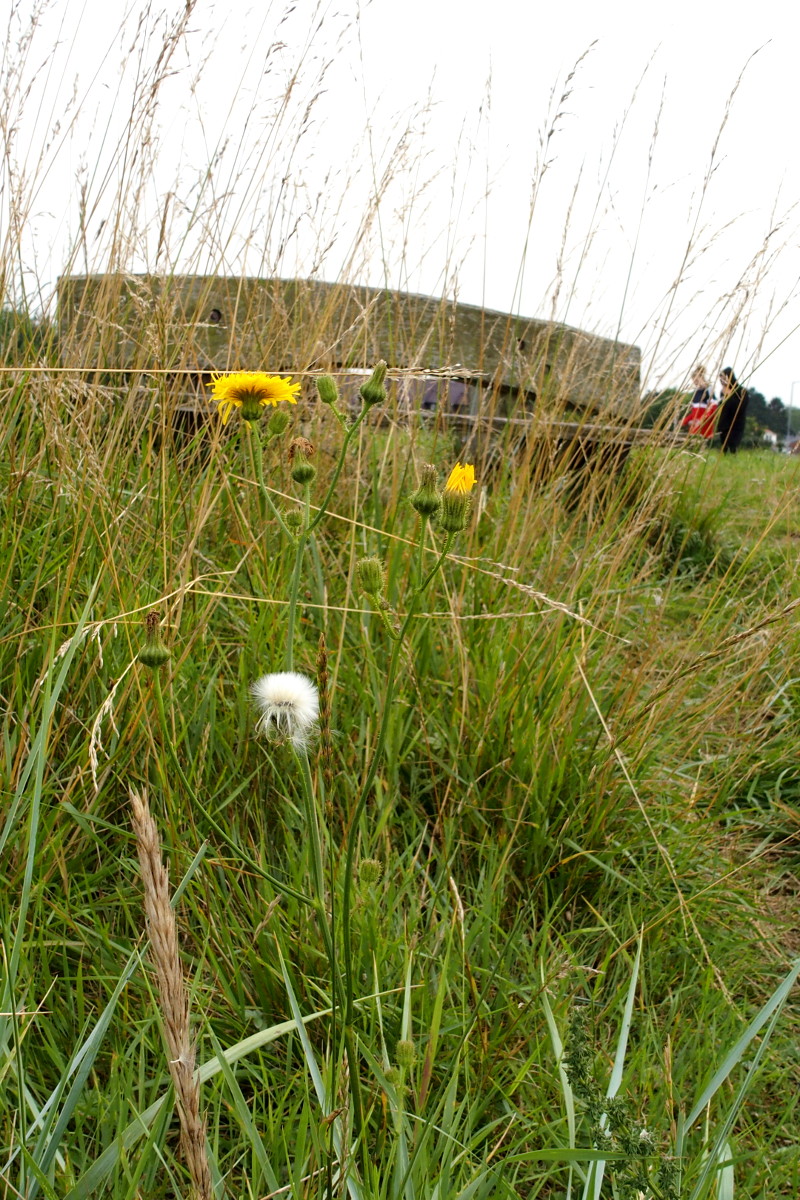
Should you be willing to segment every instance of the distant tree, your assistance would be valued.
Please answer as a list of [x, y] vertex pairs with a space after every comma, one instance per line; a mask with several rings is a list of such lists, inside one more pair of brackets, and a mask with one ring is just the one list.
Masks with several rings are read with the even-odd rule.
[[646, 392], [643, 397], [642, 424], [643, 428], [652, 428], [657, 424], [672, 423], [682, 415], [688, 406], [692, 395], [675, 388], [668, 388], [657, 391]]
[[782, 401], [779, 397], [773, 397], [769, 402], [767, 406], [767, 415], [764, 423], [766, 427], [771, 430], [781, 439], [785, 438], [787, 430], [787, 421], [788, 415], [787, 410]]
[[749, 400], [747, 418], [750, 425], [756, 427], [759, 431], [765, 428], [771, 428], [771, 414], [764, 395], [751, 387], [748, 391]]

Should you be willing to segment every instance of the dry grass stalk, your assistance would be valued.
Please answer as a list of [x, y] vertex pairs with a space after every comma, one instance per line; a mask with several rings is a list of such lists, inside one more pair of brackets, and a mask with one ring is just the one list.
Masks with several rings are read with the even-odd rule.
[[212, 1200], [212, 1186], [207, 1154], [205, 1121], [200, 1113], [200, 1087], [195, 1075], [195, 1049], [190, 1038], [188, 997], [180, 962], [176, 920], [170, 901], [168, 873], [162, 861], [159, 835], [146, 798], [130, 788], [129, 793], [144, 891], [145, 907], [152, 959], [156, 970], [165, 1034], [169, 1055], [169, 1069], [174, 1084], [181, 1130], [181, 1150], [192, 1180], [195, 1196], [202, 1200]]

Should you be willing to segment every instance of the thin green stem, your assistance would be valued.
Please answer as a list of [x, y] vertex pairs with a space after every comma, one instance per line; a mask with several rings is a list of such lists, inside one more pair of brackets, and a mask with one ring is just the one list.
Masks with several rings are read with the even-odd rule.
[[419, 587], [422, 577], [426, 535], [429, 520], [425, 517], [421, 517], [419, 539], [417, 547], [417, 555], [416, 578]]
[[294, 669], [294, 644], [297, 606], [303, 557], [308, 538], [307, 529], [304, 529], [297, 539], [295, 559], [290, 589], [287, 628], [287, 637], [285, 661], [285, 668], [288, 672]]
[[327, 492], [314, 519], [308, 526], [306, 533], [310, 534], [321, 521], [326, 512], [342, 470], [350, 442], [362, 423], [370, 408], [365, 405], [352, 425], [347, 430], [342, 446], [337, 464]]
[[[292, 746], [300, 769], [306, 813], [306, 823], [311, 850], [312, 878], [315, 895], [313, 902], [329, 962], [331, 985], [331, 1095], [336, 1094], [334, 1085], [337, 1056], [337, 1011], [340, 1007], [337, 1001], [342, 996], [342, 983], [336, 957], [334, 916], [332, 907], [334, 893], [331, 889], [331, 911], [330, 916], [325, 901], [325, 874], [323, 848], [318, 809], [315, 800], [313, 783], [307, 751], [304, 746]], [[358, 1113], [357, 1126], [360, 1130], [363, 1112], [358, 1080], [354, 1086], [354, 1112]]]
[[[393, 646], [387, 676], [377, 741], [361, 791], [350, 822], [347, 841], [342, 902], [342, 936], [345, 982], [345, 1039], [350, 1065], [351, 1081], [358, 1087], [358, 1067], [355, 1052], [353, 1029], [353, 980], [354, 976], [351, 931], [352, 887], [355, 852], [360, 820], [373, 786], [378, 767], [383, 755], [389, 726], [389, 719], [402, 647], [411, 622], [416, 613], [420, 599], [449, 552], [454, 535], [449, 534], [434, 566], [413, 593], [407, 612]], [[354, 1129], [360, 1134], [360, 1093], [358, 1104], [354, 1089]]]
[[312, 877], [321, 909], [325, 914], [325, 878], [321, 835], [308, 756], [305, 747], [293, 747], [295, 756], [300, 768], [306, 812], [306, 819], [311, 849]]
[[245, 421], [245, 425], [256, 468], [257, 479], [261, 493], [267, 503], [283, 532], [292, 543], [296, 538], [286, 524], [269, 491], [266, 486], [264, 478], [263, 455], [261, 440], [258, 431], [251, 430], [251, 422]]

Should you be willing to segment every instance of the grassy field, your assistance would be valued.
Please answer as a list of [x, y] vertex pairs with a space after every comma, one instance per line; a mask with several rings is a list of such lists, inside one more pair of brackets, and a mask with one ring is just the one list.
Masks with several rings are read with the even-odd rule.
[[[478, 478], [466, 527], [451, 538], [409, 503], [426, 462], [444, 483], [461, 449], [446, 431], [365, 419], [346, 430], [307, 380], [285, 433], [211, 415], [194, 436], [174, 433], [166, 404], [140, 405], [95, 383], [77, 395], [42, 375], [4, 377], [0, 422], [0, 691], [2, 730], [3, 1001], [0, 1007], [0, 1115], [3, 1197], [203, 1195], [204, 1182], [188, 1175], [175, 1092], [174, 1004], [188, 991], [214, 1195], [478, 1198], [512, 1196], [795, 1197], [798, 1193], [798, 882], [798, 462], [758, 451], [731, 458], [681, 447], [635, 451], [625, 468], [571, 485], [535, 444]], [[261, 674], [285, 668], [290, 620], [292, 668], [327, 684], [331, 714], [306, 751], [258, 734], [249, 685]], [[149, 801], [170, 879], [184, 982], [166, 996], [157, 953], [148, 955], [144, 879], [132, 823], [132, 793]], [[357, 562], [370, 555], [385, 563], [387, 614], [357, 587]], [[317, 477], [307, 486], [292, 479], [286, 447], [298, 435], [314, 443]], [[137, 660], [151, 613], [170, 660], [154, 670]], [[313, 524], [339, 461], [343, 467], [318, 525]], [[255, 442], [263, 443], [263, 489]]]

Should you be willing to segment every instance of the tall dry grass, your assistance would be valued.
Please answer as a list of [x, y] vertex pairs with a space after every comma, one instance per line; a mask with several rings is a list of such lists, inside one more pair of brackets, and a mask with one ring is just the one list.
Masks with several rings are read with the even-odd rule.
[[[683, 444], [610, 449], [585, 470], [552, 423], [597, 424], [592, 414], [565, 411], [574, 359], [523, 424], [492, 425], [510, 402], [497, 377], [483, 379], [481, 438], [472, 440], [480, 486], [471, 523], [411, 628], [382, 760], [355, 833], [357, 877], [352, 918], [358, 1054], [331, 1035], [337, 998], [326, 973], [327, 950], [308, 902], [313, 876], [301, 792], [282, 749], [257, 743], [247, 687], [283, 645], [291, 556], [262, 500], [240, 428], [179, 412], [190, 379], [199, 395], [212, 365], [292, 369], [305, 383], [293, 430], [316, 444], [320, 487], [332, 476], [339, 428], [314, 397], [314, 374], [330, 366], [342, 380], [380, 352], [367, 303], [353, 319], [308, 293], [299, 319], [245, 287], [232, 237], [255, 246], [257, 229], [228, 220], [267, 179], [277, 180], [259, 275], [285, 275], [293, 225], [309, 212], [283, 189], [285, 159], [304, 136], [301, 71], [283, 94], [256, 170], [214, 151], [191, 207], [151, 195], [157, 111], [194, 13], [190, 5], [159, 36], [143, 26], [140, 79], [118, 154], [107, 135], [63, 273], [105, 273], [92, 309], [74, 323], [28, 289], [19, 253], [47, 160], [7, 176], [4, 275], [14, 334], [0, 377], [0, 697], [5, 807], [2, 826], [4, 973], [0, 1025], [2, 1175], [8, 1195], [167, 1195], [187, 1187], [173, 1125], [157, 1004], [138, 969], [139, 883], [127, 813], [129, 787], [149, 794], [180, 900], [180, 941], [195, 976], [199, 1074], [208, 1124], [212, 1187], [242, 1194], [528, 1195], [577, 1191], [581, 1166], [569, 1153], [592, 1139], [560, 1066], [574, 1000], [589, 1002], [598, 1075], [619, 1055], [618, 1026], [628, 1029], [623, 1093], [667, 1154], [679, 1143], [677, 1108], [691, 1109], [720, 1063], [730, 1071], [685, 1139], [684, 1197], [735, 1184], [745, 1194], [796, 1195], [794, 993], [738, 1104], [727, 1090], [743, 1080], [727, 1053], [797, 955], [791, 916], [796, 890], [796, 550], [790, 521], [798, 484], [789, 461], [755, 455], [724, 463]], [[356, 796], [374, 749], [388, 649], [380, 623], [355, 589], [355, 562], [366, 553], [386, 560], [389, 602], [402, 611], [413, 586], [420, 531], [407, 500], [426, 461], [445, 471], [464, 452], [463, 431], [441, 411], [427, 417], [403, 409], [401, 384], [433, 370], [455, 374], [452, 300], [391, 336], [413, 356], [392, 374], [395, 402], [363, 423], [328, 515], [309, 549], [295, 650], [298, 667], [313, 675], [321, 634], [328, 650], [330, 740], [313, 772], [333, 779], [322, 824], [329, 896], [337, 907]], [[140, 268], [206, 277], [188, 312], [166, 288], [119, 321], [122, 278]], [[152, 683], [136, 663], [145, 613], [158, 609], [172, 652], [162, 726]], [[391, 171], [366, 198], [339, 275], [351, 302], [392, 181]], [[266, 481], [278, 506], [297, 506], [285, 456], [270, 448]], [[223, 329], [209, 321], [219, 274], [248, 302]], [[19, 104], [33, 44], [24, 40], [8, 83]], [[355, 1136], [348, 1099], [356, 1073], [364, 1095], [364, 1130]], [[210, 336], [220, 339], [226, 362], [202, 361]], [[615, 422], [618, 443], [637, 426], [635, 410]], [[7, 102], [2, 136], [13, 150], [14, 105]], [[89, 236], [105, 205], [112, 216], [101, 241]], [[625, 1006], [642, 936], [635, 1006]], [[173, 747], [183, 774], [165, 768], [165, 743]], [[687, 267], [702, 247], [699, 225], [685, 257]], [[336, 198], [342, 212], [353, 193], [342, 180]], [[134, 351], [120, 363], [120, 336]]]

